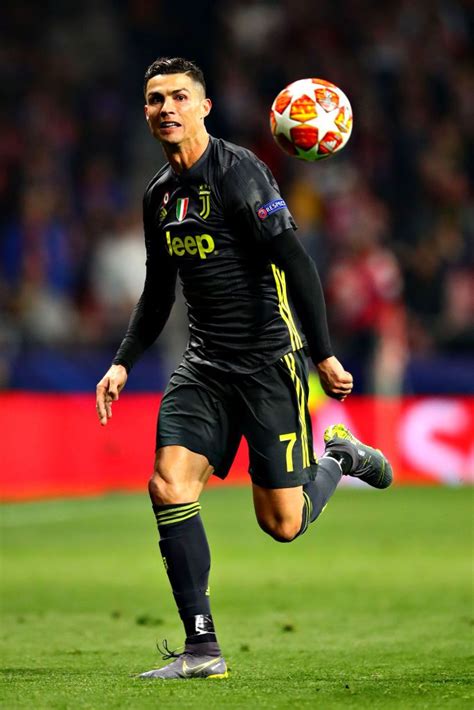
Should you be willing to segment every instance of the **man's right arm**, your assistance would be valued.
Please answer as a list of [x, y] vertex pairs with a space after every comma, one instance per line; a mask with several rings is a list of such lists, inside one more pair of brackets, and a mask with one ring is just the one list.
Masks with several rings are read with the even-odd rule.
[[113, 360], [113, 365], [123, 365], [128, 374], [135, 363], [147, 348], [155, 342], [167, 321], [175, 298], [175, 292], [177, 272], [176, 264], [164, 247], [163, 241], [157, 232], [152, 205], [152, 191], [147, 189], [144, 196], [143, 205], [143, 221], [146, 250], [146, 274], [143, 292], [133, 312], [124, 338]]
[[177, 268], [159, 240], [147, 216], [148, 212], [147, 194], [144, 201], [144, 225], [147, 256], [145, 285], [141, 296], [133, 312], [124, 338], [109, 369], [99, 382], [96, 389], [96, 407], [100, 424], [105, 425], [112, 415], [112, 401], [116, 401], [127, 380], [128, 374], [135, 363], [147, 348], [157, 339], [168, 319], [175, 297]]
[[128, 374], [135, 363], [147, 348], [154, 343], [167, 322], [175, 297], [175, 291], [177, 272], [170, 259], [166, 258], [156, 264], [150, 265], [150, 260], [147, 261], [147, 273], [143, 292], [133, 312], [124, 338], [113, 360], [114, 365], [123, 365], [126, 369]]
[[100, 422], [104, 427], [112, 416], [112, 402], [118, 400], [119, 395], [125, 384], [130, 370], [141, 355], [158, 337], [167, 321], [175, 298], [176, 270], [166, 257], [159, 267], [155, 265], [151, 266], [147, 260], [147, 273], [144, 290], [132, 314], [127, 331], [110, 368], [96, 386], [96, 410]]

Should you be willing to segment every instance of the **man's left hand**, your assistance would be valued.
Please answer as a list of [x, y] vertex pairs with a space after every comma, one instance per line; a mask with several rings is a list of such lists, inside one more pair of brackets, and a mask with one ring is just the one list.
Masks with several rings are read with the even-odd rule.
[[327, 395], [343, 402], [351, 392], [353, 387], [353, 376], [347, 371], [346, 371], [340, 362], [334, 355], [317, 364], [317, 368], [322, 388]]

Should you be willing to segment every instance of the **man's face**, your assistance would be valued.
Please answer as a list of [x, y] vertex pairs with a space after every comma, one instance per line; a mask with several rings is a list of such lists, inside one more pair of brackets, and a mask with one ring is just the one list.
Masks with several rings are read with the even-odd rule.
[[166, 75], [156, 75], [147, 82], [146, 93], [145, 115], [153, 136], [166, 145], [180, 145], [199, 137], [204, 130], [203, 120], [209, 113], [211, 106], [210, 100], [205, 97], [203, 87], [186, 74], [181, 73]]

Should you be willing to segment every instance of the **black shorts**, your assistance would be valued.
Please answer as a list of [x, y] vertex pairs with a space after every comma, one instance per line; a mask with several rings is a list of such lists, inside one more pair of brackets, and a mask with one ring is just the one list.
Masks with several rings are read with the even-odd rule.
[[247, 440], [249, 451], [249, 472], [254, 483], [267, 488], [286, 488], [299, 486], [315, 478], [317, 468], [312, 447], [312, 427], [307, 405], [308, 391], [308, 366], [303, 350], [283, 356], [275, 363], [256, 373], [245, 375], [225, 375], [210, 369], [196, 366], [184, 361], [173, 374], [162, 400], [159, 414], [157, 434], [157, 448], [170, 445], [180, 445], [207, 457], [218, 477], [225, 478], [232, 464], [242, 436]]

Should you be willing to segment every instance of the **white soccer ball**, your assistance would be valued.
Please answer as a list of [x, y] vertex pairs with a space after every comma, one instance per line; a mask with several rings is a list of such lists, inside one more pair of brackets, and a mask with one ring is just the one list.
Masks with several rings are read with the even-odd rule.
[[270, 125], [273, 136], [280, 148], [290, 155], [300, 159], [312, 162], [326, 158], [341, 150], [347, 143], [351, 134], [353, 117], [351, 105], [346, 95], [339, 87], [322, 79], [310, 78], [296, 81], [288, 85], [276, 97], [270, 110]]

